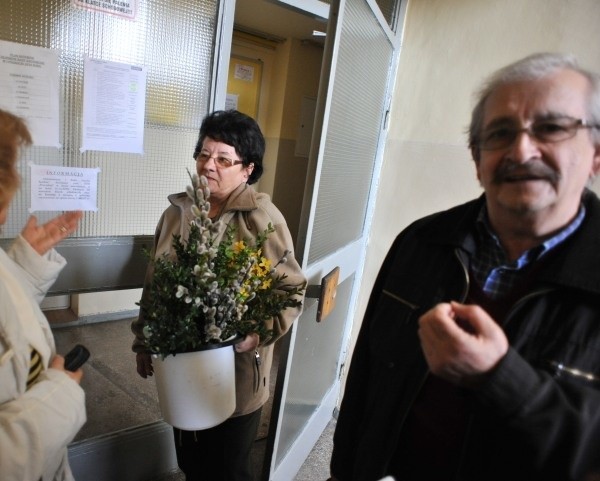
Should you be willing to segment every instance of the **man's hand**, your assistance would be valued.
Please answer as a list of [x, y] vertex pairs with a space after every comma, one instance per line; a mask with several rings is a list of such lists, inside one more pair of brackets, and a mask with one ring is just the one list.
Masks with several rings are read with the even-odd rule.
[[50, 368], [60, 370], [62, 371], [79, 384], [83, 376], [83, 371], [81, 367], [75, 371], [69, 371], [64, 368], [64, 363], [65, 361], [63, 356], [56, 354], [52, 359], [49, 365]]
[[484, 374], [492, 370], [508, 351], [509, 343], [502, 329], [482, 308], [476, 305], [466, 305], [453, 302], [438, 304], [419, 319], [419, 335], [426, 360], [432, 373], [455, 384], [464, 385], [472, 384]]
[[84, 212], [78, 211], [67, 212], [54, 218], [42, 225], [37, 225], [37, 218], [31, 215], [21, 233], [22, 237], [41, 255], [43, 255], [61, 241], [75, 231]]
[[255, 333], [247, 334], [244, 339], [235, 345], [235, 351], [238, 353], [248, 352], [254, 350], [258, 347], [259, 341], [260, 340], [259, 335]]
[[152, 362], [151, 355], [147, 353], [136, 353], [136, 359], [137, 371], [140, 376], [146, 379], [148, 376], [152, 376], [154, 372]]

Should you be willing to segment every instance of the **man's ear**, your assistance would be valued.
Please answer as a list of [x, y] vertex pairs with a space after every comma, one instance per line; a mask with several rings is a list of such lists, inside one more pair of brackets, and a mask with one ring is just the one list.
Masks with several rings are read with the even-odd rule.
[[477, 179], [481, 182], [479, 171], [480, 153], [480, 149], [476, 146], [471, 146], [470, 149], [473, 160], [475, 164], [476, 168]]
[[598, 143], [595, 147], [594, 156], [592, 160], [592, 163], [590, 175], [591, 178], [595, 177], [599, 174], [600, 170], [600, 143]]

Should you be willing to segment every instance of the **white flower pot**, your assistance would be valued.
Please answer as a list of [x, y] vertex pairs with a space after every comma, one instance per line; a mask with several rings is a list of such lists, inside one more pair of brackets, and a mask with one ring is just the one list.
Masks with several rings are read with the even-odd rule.
[[167, 356], [164, 360], [157, 356], [153, 356], [153, 362], [160, 407], [163, 418], [169, 424], [182, 430], [202, 430], [218, 425], [231, 416], [235, 409], [235, 355], [233, 346], [229, 342], [222, 347], [212, 348], [204, 350]]

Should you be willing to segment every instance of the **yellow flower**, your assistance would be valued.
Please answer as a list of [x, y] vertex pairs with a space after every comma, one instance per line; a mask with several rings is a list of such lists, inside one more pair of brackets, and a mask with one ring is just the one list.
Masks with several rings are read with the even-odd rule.
[[263, 267], [267, 272], [270, 271], [271, 267], [271, 261], [268, 259], [264, 257], [261, 257], [261, 261], [259, 264], [259, 266]]
[[259, 289], [264, 290], [270, 288], [272, 281], [272, 279], [270, 278], [265, 280], [264, 280], [259, 288]]
[[264, 277], [264, 275], [263, 271], [258, 265], [254, 264], [252, 267], [251, 271], [251, 275], [255, 277]]
[[233, 251], [236, 253], [238, 253], [244, 250], [245, 246], [245, 244], [243, 240], [241, 240], [239, 241], [234, 243], [233, 246]]

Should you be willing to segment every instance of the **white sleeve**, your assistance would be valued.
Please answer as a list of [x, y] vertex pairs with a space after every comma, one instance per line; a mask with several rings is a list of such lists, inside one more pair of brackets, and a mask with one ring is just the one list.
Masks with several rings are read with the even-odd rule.
[[39, 480], [48, 469], [58, 468], [62, 461], [66, 447], [86, 421], [85, 406], [85, 395], [83, 389], [65, 373], [54, 369], [48, 369], [41, 374], [39, 381], [21, 396], [0, 406], [0, 463], [3, 480]]
[[66, 265], [66, 260], [56, 250], [52, 249], [43, 255], [38, 254], [22, 236], [18, 236], [13, 243], [7, 253], [16, 265], [21, 268], [21, 279], [23, 282], [23, 287], [29, 290], [39, 304], [42, 301], [47, 292], [56, 280], [60, 272]]

